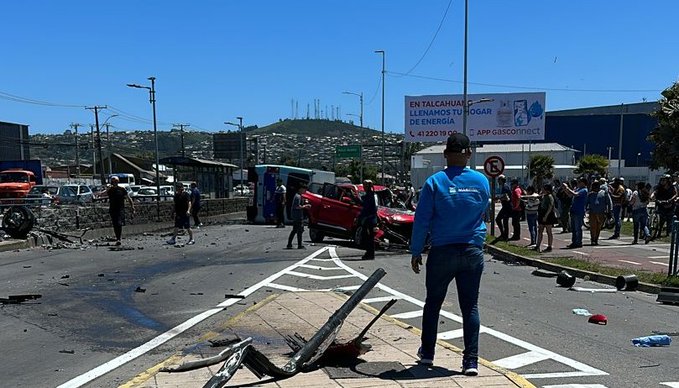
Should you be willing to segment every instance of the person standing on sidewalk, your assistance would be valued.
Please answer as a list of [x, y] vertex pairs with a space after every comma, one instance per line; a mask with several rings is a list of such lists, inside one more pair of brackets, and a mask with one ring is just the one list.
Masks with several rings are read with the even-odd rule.
[[[548, 183], [543, 185], [538, 210], [538, 216], [539, 230], [537, 236], [537, 240], [534, 248], [537, 252], [552, 252], [553, 236], [552, 228], [558, 221], [558, 220], [555, 214], [555, 206], [556, 202], [555, 197], [553, 194], [553, 186]], [[548, 246], [544, 251], [541, 250], [543, 232], [547, 230]]]
[[613, 204], [613, 209], [612, 209], [615, 225], [614, 234], [608, 238], [610, 239], [616, 239], [620, 237], [621, 222], [622, 210], [625, 205], [625, 189], [620, 178], [616, 177], [613, 182], [609, 189], [610, 196]]
[[[572, 204], [572, 197], [570, 197], [559, 182], [559, 186], [555, 186], [557, 190], [556, 197], [559, 202], [560, 207], [559, 212], [559, 222], [562, 228], [561, 233], [570, 233], [570, 211]], [[556, 184], [559, 181], [555, 181]], [[572, 186], [575, 187], [575, 185]]]
[[109, 211], [116, 240], [115, 245], [121, 245], [122, 226], [125, 226], [125, 203], [126, 199], [129, 203], [133, 216], [135, 211], [134, 203], [128, 193], [124, 188], [119, 186], [119, 178], [116, 176], [111, 176], [111, 187], [107, 190], [107, 194], [109, 201]]
[[643, 182], [637, 182], [636, 189], [632, 194], [630, 204], [632, 208], [633, 226], [633, 236], [634, 238], [632, 244], [637, 244], [640, 232], [643, 233], [642, 237], [647, 245], [650, 240], [650, 233], [647, 225], [648, 221], [648, 211], [647, 207], [650, 198], [650, 194], [646, 188], [646, 184]]
[[511, 182], [511, 216], [513, 233], [509, 240], [515, 241], [519, 241], [521, 238], [521, 224], [520, 224], [523, 213], [523, 208], [521, 200], [521, 196], [523, 195], [523, 191], [519, 184], [518, 179], [514, 178]]
[[540, 195], [536, 193], [534, 187], [531, 185], [526, 188], [526, 194], [521, 196], [521, 200], [525, 203], [525, 214], [531, 241], [528, 247], [536, 245], [536, 241], [538, 225], [538, 211], [540, 203]]
[[365, 253], [362, 257], [363, 260], [374, 260], [375, 256], [375, 243], [374, 238], [377, 225], [377, 207], [375, 199], [375, 195], [373, 182], [370, 180], [364, 180], [363, 187], [365, 192], [362, 198], [362, 208], [357, 218], [357, 222], [362, 228], [362, 239], [366, 249]]
[[500, 233], [499, 240], [509, 240], [509, 219], [511, 216], [512, 211], [511, 204], [511, 189], [506, 182], [506, 178], [503, 174], [498, 177], [498, 183], [501, 189], [499, 200], [501, 204], [501, 208], [496, 217], [496, 223]]
[[167, 244], [172, 245], [176, 244], [176, 239], [180, 228], [185, 229], [189, 236], [189, 240], [186, 245], [191, 245], [195, 244], [193, 233], [190, 226], [191, 206], [191, 199], [189, 194], [184, 189], [183, 184], [177, 182], [176, 187], [176, 191], [174, 195], [174, 205], [175, 221], [173, 234], [171, 238], [167, 240]]
[[571, 243], [566, 248], [578, 248], [582, 247], [582, 229], [583, 225], [588, 192], [587, 187], [588, 182], [586, 177], [582, 177], [577, 180], [577, 186], [574, 190], [569, 188], [564, 181], [562, 186], [569, 196], [573, 197], [573, 200], [570, 213], [571, 221], [571, 227], [572, 239]]
[[416, 211], [411, 240], [411, 268], [417, 275], [423, 262], [422, 253], [428, 235], [432, 244], [426, 262], [426, 297], [422, 321], [421, 347], [417, 352], [422, 365], [433, 365], [440, 310], [451, 281], [455, 278], [463, 325], [464, 349], [463, 354], [462, 373], [469, 376], [478, 375], [478, 351], [480, 320], [478, 309], [478, 301], [480, 282], [484, 266], [483, 248], [486, 235], [486, 227], [483, 218], [491, 197], [488, 180], [484, 175], [466, 167], [471, 154], [470, 141], [465, 134], [455, 133], [448, 138], [444, 154], [448, 168], [429, 177], [424, 184]]
[[611, 211], [613, 205], [608, 191], [601, 188], [601, 184], [598, 180], [592, 181], [591, 190], [588, 194], [586, 208], [589, 212], [590, 235], [591, 245], [598, 245], [599, 236], [608, 215]]
[[306, 191], [307, 187], [305, 183], [300, 183], [298, 190], [293, 199], [291, 206], [291, 216], [293, 223], [292, 231], [289, 235], [286, 249], [293, 249], [292, 243], [295, 236], [297, 234], [298, 249], [303, 249], [305, 248], [302, 243], [302, 237], [304, 230], [303, 226], [304, 210], [310, 208], [311, 204], [303, 204], [302, 196]]
[[276, 203], [277, 223], [277, 228], [285, 228], [285, 217], [284, 217], [286, 201], [286, 194], [287, 190], [281, 179], [278, 179], [277, 182], [278, 185], [275, 191], [274, 198]]
[[196, 182], [192, 182], [190, 186], [191, 211], [194, 222], [194, 227], [198, 228], [203, 225], [200, 221], [198, 214], [201, 208], [201, 194], [198, 188]]
[[659, 213], [659, 220], [658, 225], [651, 239], [651, 240], [662, 237], [663, 228], [666, 228], [666, 236], [670, 234], [672, 220], [674, 213], [674, 208], [675, 202], [678, 197], [676, 189], [672, 185], [670, 180], [671, 178], [670, 174], [665, 174], [660, 178], [659, 182], [651, 196], [651, 200], [655, 202], [655, 211]]

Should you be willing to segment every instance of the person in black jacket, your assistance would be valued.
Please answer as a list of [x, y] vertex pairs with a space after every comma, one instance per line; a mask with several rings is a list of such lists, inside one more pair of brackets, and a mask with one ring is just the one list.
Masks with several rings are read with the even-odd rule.
[[372, 180], [364, 180], [363, 185], [365, 193], [362, 199], [362, 208], [357, 220], [362, 229], [362, 240], [366, 250], [365, 254], [362, 257], [363, 260], [374, 260], [375, 256], [375, 249], [374, 242], [375, 230], [377, 226], [377, 206], [375, 198], [374, 186]]

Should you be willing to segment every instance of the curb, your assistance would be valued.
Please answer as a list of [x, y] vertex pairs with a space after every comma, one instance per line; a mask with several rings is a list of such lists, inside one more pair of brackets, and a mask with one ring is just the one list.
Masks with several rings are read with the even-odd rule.
[[[485, 251], [490, 254], [496, 259], [509, 262], [518, 262], [557, 273], [563, 270], [567, 271], [572, 275], [579, 278], [583, 278], [586, 276], [592, 281], [608, 285], [616, 286], [616, 277], [569, 267], [548, 262], [543, 260], [531, 258], [519, 255], [491, 245], [485, 244]], [[637, 289], [639, 291], [654, 294], [658, 294], [661, 290], [661, 286], [653, 284], [639, 282]]]

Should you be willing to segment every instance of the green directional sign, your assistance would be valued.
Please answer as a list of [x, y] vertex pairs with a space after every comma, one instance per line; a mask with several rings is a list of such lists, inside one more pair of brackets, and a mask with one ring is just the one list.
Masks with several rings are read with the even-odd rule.
[[361, 153], [361, 145], [344, 145], [342, 146], [336, 146], [336, 158], [340, 159], [343, 158], [356, 158], [360, 157]]

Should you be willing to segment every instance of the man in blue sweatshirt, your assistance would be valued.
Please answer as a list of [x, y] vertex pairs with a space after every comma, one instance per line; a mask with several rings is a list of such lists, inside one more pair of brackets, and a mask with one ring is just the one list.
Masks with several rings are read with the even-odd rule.
[[484, 267], [483, 247], [486, 235], [486, 226], [483, 220], [484, 213], [489, 205], [490, 191], [487, 177], [466, 167], [471, 153], [469, 138], [465, 134], [455, 133], [448, 138], [444, 156], [447, 162], [447, 168], [429, 177], [422, 188], [416, 212], [411, 241], [411, 265], [414, 272], [419, 274], [422, 263], [422, 252], [428, 234], [432, 245], [426, 263], [426, 299], [423, 313], [421, 343], [418, 353], [421, 365], [433, 365], [440, 310], [451, 281], [456, 278], [458, 297], [463, 319], [464, 346], [462, 372], [471, 377], [478, 374], [478, 343], [480, 323], [478, 311], [478, 298], [481, 275]]

